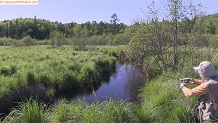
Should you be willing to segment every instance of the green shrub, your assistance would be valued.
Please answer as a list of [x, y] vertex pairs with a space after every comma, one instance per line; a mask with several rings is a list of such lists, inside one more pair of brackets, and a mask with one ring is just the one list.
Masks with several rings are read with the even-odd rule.
[[60, 32], [55, 30], [56, 31], [51, 31], [49, 37], [50, 38], [49, 42], [50, 46], [51, 44], [54, 48], [55, 46], [60, 47], [64, 44], [65, 44], [66, 38], [65, 40], [64, 34]]
[[28, 36], [23, 37], [21, 40], [25, 45], [26, 46], [31, 46], [36, 45], [36, 40], [31, 38], [32, 37], [28, 35]]
[[20, 47], [25, 46], [25, 43], [20, 40], [14, 42], [13, 41], [12, 46], [16, 47]]

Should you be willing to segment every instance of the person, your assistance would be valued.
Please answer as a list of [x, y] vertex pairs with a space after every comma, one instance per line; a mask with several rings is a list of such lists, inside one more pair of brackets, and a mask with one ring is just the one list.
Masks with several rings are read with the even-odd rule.
[[[186, 78], [180, 79], [181, 83], [180, 82], [180, 87], [186, 97], [191, 97], [196, 96], [200, 97], [198, 101], [202, 101], [203, 102], [199, 102], [198, 111], [199, 111], [198, 116], [198, 117], [200, 121], [205, 120], [214, 120], [218, 119], [218, 74], [215, 70], [215, 68], [213, 64], [211, 62], [207, 61], [202, 61], [198, 66], [193, 68], [195, 71], [195, 72], [199, 74], [201, 79]], [[188, 83], [193, 83], [199, 86], [196, 87], [191, 89], [186, 86], [187, 84]], [[206, 99], [208, 100], [206, 104]]]

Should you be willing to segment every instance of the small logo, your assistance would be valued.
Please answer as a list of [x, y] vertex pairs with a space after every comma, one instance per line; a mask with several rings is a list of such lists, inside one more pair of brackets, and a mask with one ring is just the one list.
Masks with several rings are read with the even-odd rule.
[[0, 5], [38, 5], [38, 0], [0, 0]]

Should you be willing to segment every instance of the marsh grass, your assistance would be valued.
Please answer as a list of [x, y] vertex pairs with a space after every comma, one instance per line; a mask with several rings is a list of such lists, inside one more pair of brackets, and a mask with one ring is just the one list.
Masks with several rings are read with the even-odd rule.
[[39, 101], [35, 101], [31, 99], [26, 102], [27, 103], [22, 103], [18, 108], [13, 110], [4, 120], [3, 123], [13, 123], [11, 122], [16, 123], [47, 123], [48, 121], [43, 105], [38, 102]]
[[[197, 103], [197, 98], [186, 98], [182, 92], [179, 87], [180, 81], [176, 78], [191, 77], [196, 77], [193, 73], [192, 69], [188, 70], [185, 70], [185, 72], [182, 70], [175, 72], [177, 71], [171, 72], [165, 72], [157, 78], [154, 80], [146, 84], [146, 86], [140, 91], [142, 91], [141, 95], [143, 100], [143, 102], [139, 109], [137, 110], [136, 111], [139, 117], [140, 121], [147, 122], [161, 122], [165, 123], [172, 122], [179, 122], [183, 123], [184, 122], [188, 123], [195, 122], [193, 118], [194, 114], [194, 108]], [[194, 85], [189, 85], [190, 87]], [[185, 76], [184, 73], [186, 74]], [[172, 78], [169, 77], [174, 77]]]
[[[21, 47], [1, 46], [0, 49], [0, 85], [0, 95], [4, 96], [8, 94], [11, 90], [15, 90], [24, 87], [34, 84], [43, 84], [48, 90], [48, 97], [54, 96], [56, 92], [57, 92], [63, 89], [82, 88], [92, 88], [96, 84], [100, 85], [100, 82], [103, 78], [103, 74], [107, 67], [110, 72], [115, 64], [115, 57], [110, 56], [106, 53], [102, 53], [97, 51], [76, 51], [70, 46], [65, 46], [58, 48], [51, 48], [48, 46], [39, 46]], [[5, 99], [1, 102], [6, 102], [7, 99]]]
[[[198, 98], [186, 98], [179, 87], [180, 81], [177, 79], [186, 77], [199, 78], [194, 72], [192, 68], [204, 60], [208, 60], [213, 62], [216, 68], [218, 67], [217, 49], [197, 48], [190, 49], [193, 53], [188, 53], [184, 51], [182, 53], [189, 54], [184, 59], [183, 63], [179, 64], [179, 69], [175, 71], [168, 69], [160, 73], [161, 74], [149, 82], [140, 90], [141, 104], [137, 105], [129, 102], [109, 101], [101, 103], [97, 103], [87, 104], [83, 102], [70, 103], [65, 101], [60, 102], [46, 109], [39, 102], [31, 102], [23, 103], [20, 107], [13, 110], [3, 122], [32, 122], [33, 119], [42, 122], [62, 123], [62, 122], [85, 123], [154, 123], [152, 122], [160, 123], [194, 123], [193, 114], [194, 116], [194, 108]], [[59, 84], [67, 84], [79, 86], [90, 85], [92, 84], [88, 82], [95, 82], [100, 79], [103, 70], [99, 68], [108, 68], [104, 65], [107, 64], [113, 69], [114, 59], [108, 56], [109, 49], [105, 51], [100, 47], [97, 49], [101, 51], [91, 51], [87, 52], [83, 51], [73, 51], [67, 47], [55, 49], [42, 47], [38, 47], [33, 49], [23, 48], [19, 48], [20, 54], [16, 54], [17, 49], [12, 49], [9, 47], [4, 47], [6, 52], [1, 52], [2, 58], [4, 62], [0, 61], [3, 66], [10, 66], [16, 64], [17, 71], [11, 77], [2, 75], [0, 76], [1, 94], [7, 93], [7, 90], [16, 86], [16, 82], [21, 83], [24, 85], [29, 83], [27, 77], [30, 70], [34, 76], [34, 77], [29, 76], [40, 82], [52, 85], [47, 92], [51, 97], [55, 93], [56, 89], [54, 85]], [[46, 53], [48, 56], [44, 57], [40, 54]], [[8, 57], [6, 57], [10, 54], [15, 54]], [[195, 86], [190, 84], [189, 87], [193, 87]], [[115, 55], [112, 52], [111, 55]], [[27, 50], [30, 52], [25, 52]]]
[[[178, 71], [179, 72], [164, 72], [162, 75], [146, 84], [146, 86], [141, 90], [142, 104], [138, 105], [129, 102], [121, 101], [114, 101], [112, 100], [101, 103], [95, 102], [97, 103], [87, 104], [84, 102], [78, 102], [70, 103], [66, 101], [62, 101], [46, 109], [46, 111], [43, 111], [44, 115], [48, 116], [46, 120], [53, 123], [71, 122], [78, 123], [125, 123], [142, 123], [161, 122], [165, 123], [178, 122], [194, 123], [193, 115], [193, 110], [196, 103], [196, 98], [191, 99], [187, 99], [183, 94], [179, 88], [179, 81], [172, 78], [165, 77], [167, 76], [174, 76], [175, 78], [179, 78], [184, 76], [182, 72]], [[188, 74], [193, 72], [191, 70], [187, 70]], [[37, 114], [41, 116], [40, 112]], [[24, 105], [29, 105], [28, 103]]]
[[72, 123], [125, 123], [135, 123], [139, 122], [139, 121], [138, 117], [134, 114], [133, 109], [135, 108], [131, 103], [127, 103], [110, 100], [111, 101], [101, 103], [101, 104], [97, 102], [89, 105], [81, 101], [73, 103], [73, 104], [63, 100], [56, 104], [49, 107], [45, 106], [37, 101], [31, 100], [31, 99], [24, 103], [23, 103], [18, 107], [13, 109], [10, 113], [3, 121], [3, 123], [12, 123], [10, 122], [17, 123], [49, 123], [47, 122], [56, 123], [65, 123], [63, 122]]

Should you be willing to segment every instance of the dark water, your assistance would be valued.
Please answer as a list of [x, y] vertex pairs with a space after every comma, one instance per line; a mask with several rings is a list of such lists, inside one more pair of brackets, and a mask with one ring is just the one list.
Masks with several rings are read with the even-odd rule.
[[[94, 90], [87, 94], [80, 94], [75, 97], [67, 97], [70, 102], [71, 101], [72, 102], [80, 100], [84, 101], [88, 103], [97, 102], [95, 101], [101, 102], [106, 101], [111, 99], [116, 100], [122, 100], [135, 101], [139, 99], [137, 97], [139, 92], [137, 91], [144, 85], [141, 81], [140, 83], [140, 75], [139, 70], [134, 67], [130, 65], [125, 65], [127, 64], [119, 65], [120, 64], [116, 65], [116, 72], [110, 76], [109, 80], [108, 82], [104, 81], [100, 82], [102, 83], [98, 89]], [[61, 100], [67, 96], [66, 94], [65, 96], [58, 99], [58, 101]], [[72, 99], [69, 100], [69, 99], [70, 98]]]

